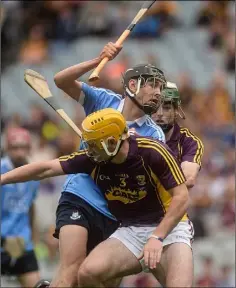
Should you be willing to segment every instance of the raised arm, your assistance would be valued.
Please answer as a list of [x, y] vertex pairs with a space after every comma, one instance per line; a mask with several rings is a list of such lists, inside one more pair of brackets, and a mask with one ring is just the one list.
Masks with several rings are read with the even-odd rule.
[[25, 182], [33, 180], [39, 180], [55, 176], [63, 175], [65, 174], [59, 161], [59, 159], [54, 159], [56, 160], [52, 160], [44, 162], [39, 162], [26, 165], [20, 167], [1, 175], [1, 185], [9, 184], [12, 183]]
[[104, 47], [99, 57], [93, 59], [70, 67], [63, 70], [57, 73], [54, 77], [54, 79], [56, 86], [62, 90], [71, 97], [77, 101], [79, 101], [79, 99], [81, 92], [81, 82], [76, 80], [86, 73], [95, 68], [96, 68], [103, 58], [108, 57], [110, 61], [111, 60], [117, 56], [120, 51], [121, 51], [122, 47], [110, 42]]

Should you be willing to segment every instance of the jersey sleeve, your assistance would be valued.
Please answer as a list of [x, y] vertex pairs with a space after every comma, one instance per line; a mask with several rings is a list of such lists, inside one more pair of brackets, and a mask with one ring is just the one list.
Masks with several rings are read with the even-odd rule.
[[110, 107], [113, 102], [114, 104], [114, 100], [118, 102], [120, 102], [122, 98], [121, 95], [115, 93], [109, 90], [101, 88], [97, 88], [93, 86], [91, 86], [83, 82], [82, 83], [82, 91], [84, 95], [80, 97], [80, 101], [79, 101], [84, 108], [86, 116], [98, 110], [99, 110]]
[[185, 183], [186, 180], [181, 168], [180, 164], [175, 157], [171, 150], [166, 147], [168, 146], [165, 146], [157, 142], [157, 144], [152, 144], [151, 147], [149, 157], [150, 167], [155, 176], [157, 177], [165, 189], [168, 190], [173, 188], [181, 184]]
[[78, 173], [91, 174], [96, 165], [89, 159], [84, 151], [79, 151], [81, 152], [75, 152], [69, 155], [59, 157], [59, 160], [62, 168], [65, 174], [76, 174]]
[[204, 151], [204, 146], [202, 142], [198, 137], [194, 136], [190, 136], [185, 138], [181, 146], [182, 146], [182, 162], [186, 161], [196, 163], [200, 165], [201, 167], [201, 162]]

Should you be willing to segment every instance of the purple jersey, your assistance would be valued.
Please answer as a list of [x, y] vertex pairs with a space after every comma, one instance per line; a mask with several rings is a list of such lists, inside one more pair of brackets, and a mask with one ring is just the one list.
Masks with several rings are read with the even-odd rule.
[[180, 127], [177, 123], [174, 126], [174, 130], [172, 135], [170, 139], [168, 140], [166, 144], [170, 147], [174, 154], [181, 163], [185, 161], [192, 162], [199, 164], [201, 167], [201, 160], [203, 155], [204, 149], [204, 147], [202, 141], [196, 136], [187, 128]]
[[121, 164], [108, 163], [103, 165], [98, 165], [90, 160], [87, 156], [85, 151], [76, 152], [68, 156], [64, 156], [59, 158], [63, 170], [66, 174], [85, 173], [91, 175], [98, 187], [103, 191], [108, 202], [108, 206], [112, 214], [125, 225], [155, 224], [159, 223], [164, 216], [171, 202], [171, 196], [167, 191], [185, 182], [185, 178], [178, 162], [169, 148], [164, 143], [147, 138], [130, 136], [129, 140], [130, 146], [128, 155], [126, 161]]

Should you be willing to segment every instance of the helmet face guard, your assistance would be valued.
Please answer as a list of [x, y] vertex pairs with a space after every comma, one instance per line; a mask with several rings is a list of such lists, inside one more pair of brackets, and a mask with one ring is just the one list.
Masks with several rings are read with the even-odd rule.
[[[146, 65], [139, 65], [129, 69], [126, 71], [123, 77], [123, 83], [126, 94], [140, 109], [144, 111], [144, 113], [150, 115], [154, 113], [155, 113], [159, 106], [159, 101], [154, 97], [147, 102], [145, 103], [140, 103], [136, 98], [136, 96], [139, 92], [141, 87], [147, 86], [147, 82], [151, 82], [154, 88], [157, 82], [161, 82], [161, 90], [165, 87], [166, 83], [166, 80], [163, 72], [159, 69], [154, 66], [149, 64], [144, 64]], [[132, 78], [137, 80], [137, 91], [134, 93], [131, 92], [129, 88], [129, 82]]]
[[[178, 90], [178, 89], [175, 83], [167, 82], [167, 87], [162, 91], [161, 96], [161, 104], [159, 108], [159, 109], [163, 109], [163, 106], [169, 104], [174, 107], [174, 109], [178, 110], [178, 115], [183, 119], [185, 119], [185, 115], [181, 107], [181, 103], [180, 96]], [[165, 123], [159, 122], [156, 119], [157, 124], [161, 127], [164, 132], [166, 133], [174, 126], [174, 122]]]

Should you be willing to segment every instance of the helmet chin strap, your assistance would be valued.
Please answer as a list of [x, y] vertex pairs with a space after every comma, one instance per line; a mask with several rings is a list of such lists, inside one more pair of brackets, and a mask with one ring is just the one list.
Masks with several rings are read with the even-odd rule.
[[157, 124], [160, 126], [164, 133], [167, 133], [168, 132], [173, 128], [174, 124], [175, 123], [171, 124]]
[[138, 78], [137, 89], [136, 93], [132, 93], [128, 88], [129, 87], [125, 87], [125, 90], [128, 96], [136, 106], [140, 109], [146, 114], [150, 115], [156, 112], [156, 110], [155, 108], [150, 106], [150, 105], [145, 104], [143, 105], [138, 102], [136, 98], [136, 97], [140, 90], [141, 86], [141, 78]]
[[114, 157], [118, 154], [124, 142], [124, 140], [121, 140], [118, 147], [116, 154], [114, 154], [111, 156], [105, 161], [104, 162], [103, 160], [104, 164], [111, 162]]

